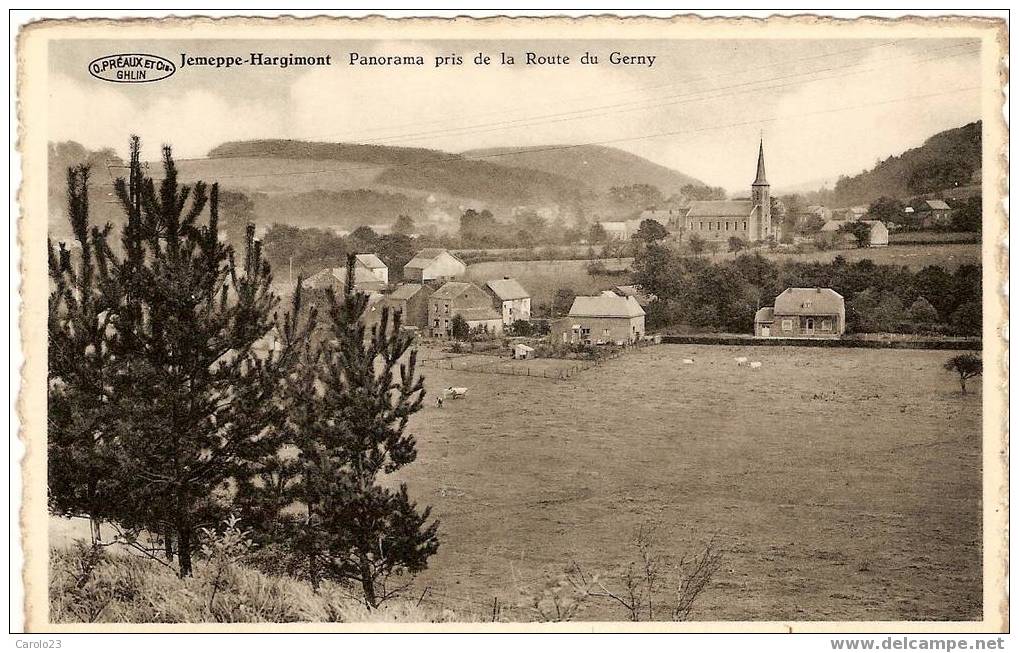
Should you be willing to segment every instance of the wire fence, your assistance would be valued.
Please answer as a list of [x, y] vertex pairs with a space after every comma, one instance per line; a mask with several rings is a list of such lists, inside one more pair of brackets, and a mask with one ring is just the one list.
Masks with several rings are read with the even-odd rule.
[[553, 380], [566, 380], [579, 373], [597, 365], [594, 361], [579, 361], [570, 365], [549, 367], [537, 365], [529, 365], [522, 363], [510, 363], [502, 359], [497, 359], [490, 361], [477, 361], [447, 358], [419, 361], [420, 365], [437, 369], [533, 378]]

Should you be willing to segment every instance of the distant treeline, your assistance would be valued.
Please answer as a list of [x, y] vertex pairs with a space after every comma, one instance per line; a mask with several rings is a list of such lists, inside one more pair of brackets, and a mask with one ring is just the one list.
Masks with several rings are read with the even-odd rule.
[[657, 298], [648, 308], [648, 329], [661, 329], [678, 325], [690, 326], [700, 330], [739, 333], [752, 331], [754, 317], [758, 308], [772, 305], [776, 296], [789, 287], [830, 287], [845, 297], [847, 326], [850, 332], [869, 333], [879, 332], [963, 335], [980, 335], [982, 322], [981, 285], [981, 266], [962, 265], [952, 274], [938, 266], [928, 266], [914, 273], [904, 266], [878, 265], [866, 259], [852, 264], [839, 255], [831, 263], [777, 262], [756, 253], [739, 256], [734, 261], [714, 263], [702, 257], [681, 256], [667, 247], [650, 245], [638, 254], [634, 263], [634, 281]]

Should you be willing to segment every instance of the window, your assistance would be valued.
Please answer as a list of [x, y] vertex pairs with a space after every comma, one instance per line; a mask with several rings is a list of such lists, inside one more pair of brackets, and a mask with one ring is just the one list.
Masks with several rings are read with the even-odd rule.
[[791, 331], [792, 329], [792, 320], [790, 319], [783, 319], [782, 322], [782, 330], [785, 331]]
[[824, 319], [821, 323], [821, 331], [832, 331], [832, 322], [828, 319]]
[[610, 336], [611, 332], [610, 329], [606, 328], [604, 330], [603, 328], [602, 334], [605, 338], [606, 337]]
[[743, 226], [743, 230], [746, 231], [747, 229], [747, 222], [745, 221], [744, 220], [742, 224]]

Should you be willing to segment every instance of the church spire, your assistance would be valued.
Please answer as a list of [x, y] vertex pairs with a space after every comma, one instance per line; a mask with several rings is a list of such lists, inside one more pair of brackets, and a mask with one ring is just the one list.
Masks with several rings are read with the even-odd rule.
[[757, 166], [756, 180], [753, 183], [754, 186], [764, 186], [769, 185], [766, 179], [763, 146], [763, 137], [760, 142], [759, 155]]

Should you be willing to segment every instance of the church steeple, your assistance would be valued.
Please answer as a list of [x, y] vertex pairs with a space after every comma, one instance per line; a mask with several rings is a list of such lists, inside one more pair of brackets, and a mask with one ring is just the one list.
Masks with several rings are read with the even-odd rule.
[[760, 142], [758, 162], [757, 163], [757, 169], [756, 178], [752, 186], [767, 186], [769, 185], [766, 179], [764, 158], [763, 145], [763, 137]]

